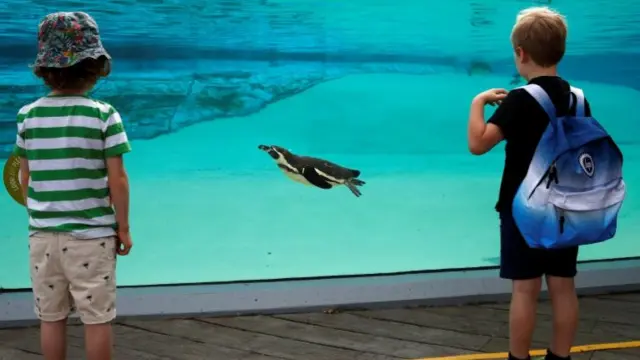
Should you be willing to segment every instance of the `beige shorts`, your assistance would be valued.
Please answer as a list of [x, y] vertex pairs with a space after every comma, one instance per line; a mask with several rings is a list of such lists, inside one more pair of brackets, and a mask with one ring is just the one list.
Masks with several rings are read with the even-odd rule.
[[85, 324], [100, 324], [112, 321], [116, 315], [115, 307], [116, 293], [116, 238], [111, 237], [87, 240], [79, 240], [66, 233], [39, 232], [29, 237], [31, 279], [35, 302], [35, 311], [39, 319], [46, 322], [62, 321], [75, 311], [80, 315], [81, 321]]

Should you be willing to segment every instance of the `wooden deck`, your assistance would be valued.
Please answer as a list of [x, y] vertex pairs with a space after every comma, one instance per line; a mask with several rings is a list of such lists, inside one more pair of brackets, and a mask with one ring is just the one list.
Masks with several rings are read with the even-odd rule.
[[[266, 316], [214, 318], [210, 317], [154, 320], [134, 319], [120, 319], [115, 327], [116, 341], [116, 359], [127, 360], [194, 359], [221, 360], [275, 360], [279, 359], [312, 360], [378, 360], [413, 359], [478, 353], [505, 352], [508, 347], [508, 315], [506, 303], [472, 306], [353, 311], [331, 314], [318, 313]], [[581, 299], [582, 319], [576, 345], [580, 345], [640, 340], [640, 293], [591, 297]], [[41, 359], [37, 328], [24, 328], [0, 330], [0, 360], [22, 360]], [[640, 348], [574, 354], [574, 360], [640, 360]], [[539, 307], [538, 327], [534, 337], [535, 348], [545, 348], [551, 329], [550, 304], [543, 301]], [[70, 343], [69, 359], [83, 359], [82, 326], [71, 326], [69, 331]]]

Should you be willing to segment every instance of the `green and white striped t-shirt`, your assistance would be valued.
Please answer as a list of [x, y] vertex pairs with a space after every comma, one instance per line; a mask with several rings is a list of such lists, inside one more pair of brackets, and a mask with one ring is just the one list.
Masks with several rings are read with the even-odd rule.
[[106, 158], [121, 155], [131, 150], [119, 113], [110, 104], [80, 96], [48, 96], [40, 99], [20, 109], [17, 118], [18, 133], [14, 153], [28, 160], [30, 174], [27, 204], [29, 215], [29, 228], [32, 233], [40, 231], [69, 232], [77, 238], [87, 239], [114, 235], [116, 226], [114, 210], [111, 205], [107, 179]]

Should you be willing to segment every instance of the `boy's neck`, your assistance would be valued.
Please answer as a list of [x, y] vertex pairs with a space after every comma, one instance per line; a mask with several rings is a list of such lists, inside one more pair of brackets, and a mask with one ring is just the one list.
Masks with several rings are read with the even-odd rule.
[[81, 91], [77, 90], [71, 91], [73, 90], [64, 90], [66, 91], [58, 90], [54, 90], [50, 92], [48, 96], [86, 96], [87, 91]]
[[553, 66], [551, 67], [544, 68], [540, 68], [532, 69], [527, 75], [525, 80], [530, 81], [535, 78], [545, 76], [558, 76], [557, 70], [557, 66]]

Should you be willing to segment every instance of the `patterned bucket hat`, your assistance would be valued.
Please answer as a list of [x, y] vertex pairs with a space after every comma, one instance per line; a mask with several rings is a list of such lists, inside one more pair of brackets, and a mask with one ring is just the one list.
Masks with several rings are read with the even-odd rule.
[[85, 59], [90, 58], [96, 59], [103, 56], [111, 58], [104, 48], [101, 42], [97, 23], [89, 14], [82, 12], [57, 12], [45, 16], [38, 26], [38, 54], [33, 67], [44, 67], [63, 68], [72, 66]]

